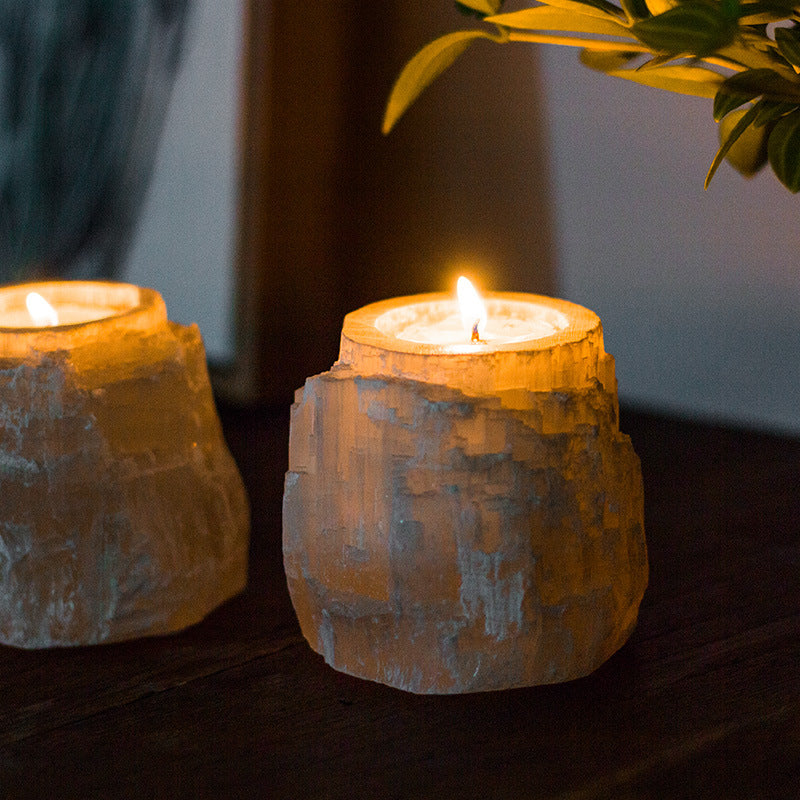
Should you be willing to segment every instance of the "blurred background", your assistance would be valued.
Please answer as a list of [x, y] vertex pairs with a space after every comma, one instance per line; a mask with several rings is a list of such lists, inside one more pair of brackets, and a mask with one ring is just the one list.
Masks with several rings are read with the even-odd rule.
[[[459, 15], [451, 0], [386, 0], [379, 4], [340, 0], [320, 0], [312, 6], [280, 0], [152, 0], [148, 27], [151, 38], [135, 60], [160, 82], [134, 103], [132, 121], [113, 130], [144, 130], [136, 161], [148, 180], [126, 233], [115, 235], [114, 276], [161, 290], [173, 319], [200, 324], [220, 395], [236, 401], [286, 404], [306, 376], [327, 369], [336, 358], [342, 316], [369, 301], [422, 291], [450, 290], [459, 271], [471, 273], [485, 289], [521, 290], [561, 296], [594, 309], [603, 319], [607, 349], [616, 356], [621, 401], [641, 408], [795, 434], [800, 433], [800, 291], [798, 202], [767, 172], [748, 182], [724, 166], [705, 193], [701, 185], [718, 143], [709, 103], [608, 79], [580, 66], [575, 50], [479, 42], [420, 99], [389, 137], [380, 135], [380, 120], [390, 87], [402, 66], [425, 42], [470, 20]], [[6, 202], [16, 96], [30, 97], [30, 83], [14, 86], [14, 42], [0, 45], [2, 149], [0, 156], [0, 232], [10, 240], [18, 225]], [[18, 15], [80, 7], [46, 0], [17, 0]], [[125, 198], [138, 197], [128, 167], [117, 166]], [[19, 246], [13, 273], [2, 263], [4, 281], [19, 280]], [[111, 99], [97, 89], [93, 107], [105, 108]], [[132, 52], [121, 44], [103, 49], [108, 69], [109, 53]], [[54, 106], [52, 95], [42, 94], [46, 116]]]
[[173, 84], [181, 66], [190, 0], [125, 0], [108, 4], [79, 0], [75, 2], [4, 0], [0, 5], [0, 278], [7, 282], [39, 277], [92, 278], [117, 274], [128, 251], [151, 180], [160, 135]]

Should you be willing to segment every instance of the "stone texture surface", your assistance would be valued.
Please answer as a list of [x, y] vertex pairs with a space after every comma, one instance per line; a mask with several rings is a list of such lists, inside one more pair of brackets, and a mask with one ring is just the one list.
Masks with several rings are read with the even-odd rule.
[[308, 379], [292, 410], [289, 469], [284, 493], [284, 559], [290, 592], [305, 638], [335, 669], [418, 693], [450, 693], [491, 690], [568, 680], [591, 672], [624, 644], [635, 624], [648, 573], [640, 465], [627, 437], [619, 433], [613, 359], [601, 352], [605, 381], [589, 377], [575, 390], [538, 391], [516, 388], [476, 398], [455, 387], [359, 372], [339, 361], [330, 372]]
[[241, 480], [223, 439], [210, 388], [201, 338], [195, 325], [187, 328], [166, 322], [155, 330], [125, 331], [100, 343], [88, 341], [71, 349], [29, 353], [26, 358], [0, 358], [0, 642], [27, 648], [88, 644], [172, 632], [196, 622], [223, 601], [240, 591], [246, 582], [250, 514]]

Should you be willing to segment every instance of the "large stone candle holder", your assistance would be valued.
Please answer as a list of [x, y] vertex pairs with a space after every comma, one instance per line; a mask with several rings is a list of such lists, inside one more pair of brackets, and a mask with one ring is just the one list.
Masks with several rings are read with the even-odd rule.
[[487, 297], [489, 321], [500, 320], [500, 333], [493, 339], [475, 333], [476, 343], [426, 331], [446, 327], [452, 303], [445, 295], [419, 295], [373, 304], [345, 317], [339, 359], [330, 371], [308, 379], [292, 407], [289, 462], [284, 495], [284, 559], [290, 593], [303, 633], [313, 648], [338, 670], [416, 693], [453, 693], [492, 690], [569, 680], [588, 674], [618, 650], [634, 629], [648, 574], [640, 465], [628, 438], [619, 432], [614, 359], [604, 352], [601, 322], [593, 312], [570, 303], [538, 296], [506, 293]]
[[[0, 642], [26, 648], [92, 644], [176, 631], [196, 622], [223, 601], [240, 591], [246, 583], [249, 516], [247, 501], [238, 472], [223, 440], [208, 380], [203, 344], [196, 326], [185, 327], [169, 322], [159, 293], [125, 284], [66, 282], [0, 288]], [[59, 314], [59, 321], [33, 323], [24, 300], [35, 291]]]

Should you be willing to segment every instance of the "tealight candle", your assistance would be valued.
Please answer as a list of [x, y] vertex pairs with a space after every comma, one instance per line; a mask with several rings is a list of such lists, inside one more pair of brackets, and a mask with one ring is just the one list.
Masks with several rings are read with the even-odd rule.
[[[139, 332], [156, 329], [166, 324], [166, 309], [160, 295], [154, 290], [121, 283], [86, 281], [66, 281], [37, 283], [0, 287], [0, 358], [17, 357], [23, 358], [34, 353], [63, 350], [75, 350], [87, 344], [96, 350], [114, 339], [114, 333]], [[101, 326], [94, 324], [113, 317], [112, 323]]]
[[375, 303], [346, 315], [341, 338], [339, 362], [354, 365], [360, 373], [390, 375], [449, 386], [473, 395], [492, 394], [510, 389], [542, 391], [558, 386], [585, 387], [597, 379], [616, 395], [613, 359], [603, 351], [602, 327], [596, 314], [578, 305], [559, 299], [523, 293], [489, 293], [485, 300], [488, 326], [478, 341], [472, 341], [471, 328], [463, 319], [456, 299], [440, 293], [401, 297]]
[[183, 327], [168, 320], [162, 297], [155, 291], [126, 284], [97, 282], [53, 282], [0, 288], [0, 642], [27, 648], [87, 644], [172, 632], [198, 621], [217, 605], [242, 589], [246, 580], [249, 524], [247, 502], [239, 474], [224, 443], [209, 384], [202, 342], [196, 326]]
[[50, 295], [50, 302], [31, 285], [6, 288], [0, 295], [0, 328], [32, 329], [79, 324], [95, 321], [127, 310], [139, 304], [138, 297], [132, 293], [137, 287], [118, 287], [116, 303], [112, 303], [108, 285], [101, 301], [97, 291], [99, 284], [85, 284], [92, 288], [84, 292], [81, 297], [75, 297], [75, 285], [54, 283], [35, 286]]
[[401, 298], [368, 307], [378, 314], [366, 325], [373, 324], [377, 331], [399, 340], [420, 344], [439, 346], [451, 353], [476, 353], [554, 335], [568, 327], [568, 317], [556, 308], [550, 298], [540, 298], [538, 302], [531, 302], [531, 295], [517, 295], [510, 293], [494, 295], [484, 302], [470, 282], [462, 276], [458, 283], [458, 300], [450, 298], [440, 299], [435, 295], [425, 296], [416, 300]]
[[604, 350], [601, 321], [593, 312], [566, 301], [521, 293], [489, 293], [481, 310], [461, 310], [452, 296], [434, 294], [397, 298], [366, 306], [344, 318], [339, 359], [330, 371], [308, 379], [292, 408], [289, 461], [284, 497], [284, 561], [292, 600], [306, 639], [334, 668], [409, 691], [435, 693], [481, 691], [567, 680], [587, 674], [614, 653], [631, 635], [647, 580], [640, 468], [628, 438], [619, 432], [614, 361]]

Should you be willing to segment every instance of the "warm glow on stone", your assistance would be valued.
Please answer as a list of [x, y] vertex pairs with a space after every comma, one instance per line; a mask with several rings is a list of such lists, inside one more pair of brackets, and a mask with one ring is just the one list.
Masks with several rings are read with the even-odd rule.
[[[156, 291], [123, 284], [92, 282], [59, 282], [0, 288], [0, 642], [28, 648], [85, 644], [172, 632], [194, 623], [245, 586], [249, 527], [247, 502], [241, 480], [223, 439], [210, 388], [202, 342], [196, 326], [183, 327], [168, 321], [163, 301]], [[40, 293], [59, 314], [59, 325], [34, 325], [25, 303], [30, 292]]]
[[604, 352], [601, 322], [593, 312], [565, 301], [525, 294], [497, 293], [486, 295], [490, 331], [493, 314], [501, 327], [505, 312], [540, 333], [495, 343], [427, 343], [403, 337], [408, 325], [449, 315], [451, 297], [421, 294], [370, 305], [345, 317], [339, 359], [330, 371], [308, 379], [292, 410], [289, 463], [284, 496], [284, 558], [290, 593], [305, 637], [330, 665], [345, 672], [415, 692], [448, 693], [490, 690], [568, 680], [591, 672], [618, 649], [632, 632], [648, 577], [640, 468], [628, 438], [619, 432], [614, 359]]

